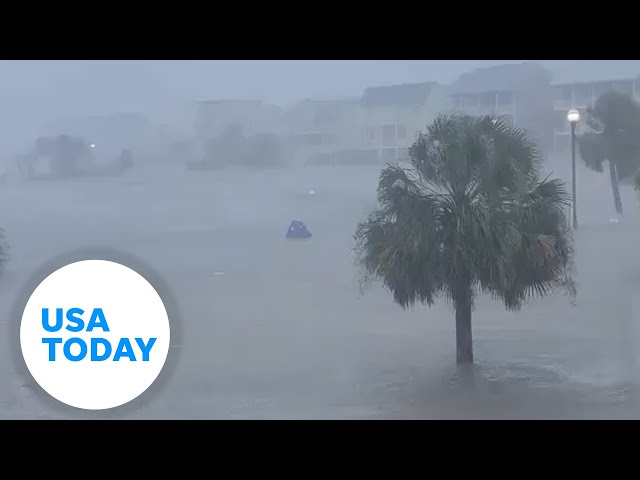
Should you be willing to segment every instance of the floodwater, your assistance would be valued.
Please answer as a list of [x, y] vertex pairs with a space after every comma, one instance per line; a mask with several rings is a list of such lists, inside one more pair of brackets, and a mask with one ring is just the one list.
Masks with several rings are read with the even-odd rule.
[[[631, 188], [623, 188], [626, 213], [619, 223], [611, 223], [613, 208], [607, 176], [579, 170], [579, 229], [576, 233], [578, 297], [574, 307], [562, 293], [532, 302], [519, 313], [511, 313], [489, 298], [479, 298], [473, 317], [477, 366], [466, 370], [456, 369], [453, 312], [446, 303], [406, 311], [393, 304], [389, 293], [375, 285], [361, 294], [351, 251], [355, 225], [374, 204], [378, 168], [312, 168], [255, 172], [187, 172], [178, 167], [168, 171], [136, 172], [118, 179], [99, 178], [57, 182], [9, 182], [0, 187], [0, 224], [6, 229], [13, 255], [0, 282], [0, 334], [3, 338], [0, 371], [0, 418], [81, 418], [79, 413], [54, 407], [34, 393], [28, 381], [16, 373], [10, 354], [9, 318], [18, 287], [40, 266], [57, 255], [76, 248], [106, 246], [127, 252], [152, 265], [169, 285], [178, 305], [184, 331], [177, 368], [162, 392], [135, 411], [109, 413], [108, 418], [270, 419], [533, 418], [640, 418], [637, 388], [640, 384], [640, 330], [633, 298], [640, 290], [640, 263], [636, 252], [640, 233], [640, 204]], [[285, 241], [284, 235], [292, 219], [303, 220], [314, 236], [307, 241]]]

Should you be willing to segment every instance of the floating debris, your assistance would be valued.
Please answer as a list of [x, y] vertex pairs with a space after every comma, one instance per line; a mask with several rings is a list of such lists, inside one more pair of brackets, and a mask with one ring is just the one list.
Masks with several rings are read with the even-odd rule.
[[303, 222], [294, 219], [291, 223], [286, 235], [286, 238], [290, 238], [301, 239], [308, 238], [312, 236], [311, 232], [306, 227]]

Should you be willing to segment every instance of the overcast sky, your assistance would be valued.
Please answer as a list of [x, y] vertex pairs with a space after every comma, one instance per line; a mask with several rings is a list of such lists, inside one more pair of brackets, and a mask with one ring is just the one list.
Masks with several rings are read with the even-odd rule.
[[[461, 73], [477, 67], [523, 60], [436, 60], [354, 61], [340, 60], [310, 61], [279, 60], [271, 61], [142, 61], [138, 60], [90, 61], [6, 61], [0, 61], [0, 140], [7, 149], [28, 139], [39, 127], [59, 117], [127, 111], [140, 112], [163, 118], [198, 99], [254, 98], [285, 105], [300, 99], [312, 97], [338, 97], [359, 95], [366, 86], [425, 81], [451, 82]], [[640, 61], [561, 61], [541, 60], [547, 67], [565, 77], [573, 71], [585, 74], [611, 71], [612, 76], [636, 68], [640, 74]]]

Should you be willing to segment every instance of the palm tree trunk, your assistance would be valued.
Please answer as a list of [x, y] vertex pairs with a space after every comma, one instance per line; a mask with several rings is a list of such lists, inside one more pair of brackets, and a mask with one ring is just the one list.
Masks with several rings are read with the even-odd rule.
[[457, 364], [472, 364], [474, 360], [473, 355], [472, 325], [471, 320], [472, 317], [470, 296], [464, 294], [463, 298], [457, 299], [455, 303], [456, 333], [456, 356]]
[[622, 214], [623, 210], [620, 193], [618, 176], [616, 167], [615, 162], [609, 161], [609, 166], [610, 178], [614, 200], [614, 203], [617, 214]]

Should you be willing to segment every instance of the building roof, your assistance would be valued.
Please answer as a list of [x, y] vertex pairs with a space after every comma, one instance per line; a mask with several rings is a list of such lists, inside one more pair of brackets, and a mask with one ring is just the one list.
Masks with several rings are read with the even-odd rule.
[[541, 66], [533, 63], [522, 63], [518, 64], [507, 64], [480, 68], [470, 72], [462, 74], [452, 86], [451, 90], [453, 95], [475, 94], [489, 92], [516, 92], [522, 90], [524, 86], [537, 78], [548, 81], [550, 80], [550, 75], [548, 71]]
[[264, 103], [260, 100], [246, 99], [224, 99], [220, 100], [202, 100], [195, 102], [199, 105], [207, 106], [237, 105], [256, 105]]
[[615, 77], [610, 74], [605, 74], [598, 76], [595, 75], [581, 78], [571, 77], [560, 78], [552, 82], [552, 86], [559, 86], [584, 84], [600, 83], [622, 81], [630, 81], [640, 79], [640, 71], [638, 74], [621, 77]]
[[393, 106], [422, 105], [426, 102], [436, 82], [426, 82], [422, 83], [417, 83], [372, 87], [366, 88], [362, 96], [361, 102], [365, 107], [384, 106]]
[[626, 80], [637, 79], [640, 75], [640, 61], [636, 60], [568, 60], [561, 62], [553, 68], [553, 85], [567, 85], [581, 83], [590, 83], [620, 80]]
[[350, 106], [359, 103], [360, 99], [359, 97], [346, 97], [348, 98], [330, 99], [332, 98], [327, 99], [321, 98], [306, 99], [299, 102], [295, 105], [307, 105], [332, 106], [341, 106], [345, 105]]
[[360, 99], [347, 98], [343, 99], [305, 99], [295, 104], [285, 111], [285, 116], [289, 117], [294, 116], [301, 111], [327, 112], [348, 111], [359, 105]]

